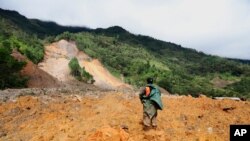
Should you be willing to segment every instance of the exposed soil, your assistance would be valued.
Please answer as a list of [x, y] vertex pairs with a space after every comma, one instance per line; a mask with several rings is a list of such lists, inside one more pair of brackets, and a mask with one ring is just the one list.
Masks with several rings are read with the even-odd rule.
[[144, 131], [141, 124], [142, 116], [142, 106], [137, 96], [132, 93], [126, 94], [120, 92], [110, 91], [103, 92], [99, 91], [68, 92], [63, 93], [57, 90], [49, 94], [25, 95], [10, 99], [5, 102], [0, 102], [0, 140], [4, 141], [9, 140], [38, 141], [76, 141], [80, 140], [91, 141], [179, 141], [191, 141], [195, 140], [200, 141], [229, 141], [229, 124], [250, 124], [250, 101], [215, 100], [205, 97], [195, 98], [188, 96], [163, 96], [164, 110], [158, 112], [158, 127], [156, 130], [152, 129], [148, 131]]
[[[0, 92], [0, 141], [14, 141], [18, 140], [27, 141], [76, 141], [80, 140], [89, 141], [190, 141], [229, 141], [229, 124], [250, 124], [250, 101], [234, 101], [229, 99], [219, 100], [215, 100], [202, 96], [198, 98], [194, 98], [190, 96], [180, 96], [162, 95], [164, 110], [158, 112], [158, 128], [144, 131], [142, 125], [142, 106], [138, 97], [138, 92], [134, 92], [130, 89], [118, 89], [121, 88], [131, 88], [120, 80], [112, 76], [98, 60], [90, 58], [87, 54], [78, 50], [75, 44], [62, 40], [45, 47], [46, 52], [44, 61], [37, 66], [17, 52], [13, 51], [13, 56], [19, 60], [26, 60], [27, 64], [21, 74], [30, 76], [29, 87], [39, 87], [31, 89], [8, 89]], [[76, 81], [69, 73], [68, 63], [72, 57], [77, 57], [80, 65], [84, 67], [88, 72], [94, 76], [96, 86]], [[219, 88], [229, 83], [215, 80]], [[112, 91], [106, 89], [117, 89]], [[162, 93], [167, 93], [167, 91], [162, 91]]]
[[45, 58], [43, 62], [39, 63], [39, 68], [40, 68], [54, 77], [59, 80], [59, 81], [64, 83], [69, 81], [73, 81], [74, 79], [70, 74], [70, 70], [68, 66], [69, 61], [74, 57], [78, 59], [80, 66], [85, 68], [86, 71], [90, 73], [93, 77], [95, 81], [94, 85], [95, 85], [101, 88], [109, 89], [126, 88], [130, 88], [130, 86], [124, 83], [120, 80], [111, 75], [107, 69], [96, 59], [91, 59], [88, 55], [83, 52], [78, 50], [74, 42], [69, 42], [65, 40], [61, 40], [57, 42], [56, 42], [45, 47]]
[[86, 71], [93, 75], [95, 82], [94, 84], [102, 88], [109, 89], [126, 88], [126, 87], [131, 88], [130, 86], [122, 82], [110, 74], [108, 70], [104, 68], [102, 64], [96, 59], [92, 59], [94, 60], [81, 60], [81, 66], [84, 66]]
[[26, 66], [22, 69], [21, 74], [24, 76], [28, 77], [29, 79], [27, 83], [27, 86], [30, 88], [47, 88], [60, 87], [61, 85], [61, 83], [55, 78], [48, 73], [41, 69], [35, 64], [29, 60], [24, 56], [17, 51], [18, 50], [13, 50], [12, 56], [18, 60], [27, 62]]
[[222, 88], [226, 87], [226, 86], [231, 84], [235, 82], [235, 81], [224, 80], [219, 78], [220, 77], [215, 77], [211, 82], [215, 87]]
[[45, 47], [45, 53], [44, 60], [38, 65], [39, 67], [40, 68], [54, 77], [60, 81], [65, 83], [65, 82], [74, 80], [74, 79], [70, 74], [70, 70], [68, 64], [71, 58], [72, 58], [77, 55], [78, 50], [75, 45], [70, 44], [66, 41], [65, 40], [61, 40], [61, 41], [54, 43]]

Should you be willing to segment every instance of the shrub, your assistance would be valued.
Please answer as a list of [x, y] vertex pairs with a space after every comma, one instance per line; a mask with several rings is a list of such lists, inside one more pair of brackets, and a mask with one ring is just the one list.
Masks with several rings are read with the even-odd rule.
[[89, 83], [92, 83], [90, 84], [94, 83], [94, 80], [92, 75], [85, 71], [85, 69], [80, 67], [79, 63], [78, 62], [77, 57], [76, 59], [75, 57], [71, 59], [68, 65], [69, 65], [71, 71], [71, 75], [73, 75], [77, 80], [82, 81]]
[[19, 72], [23, 67], [26, 63], [24, 62], [19, 62], [14, 59], [10, 54], [11, 54], [11, 49], [5, 48], [1, 46], [0, 47], [0, 84], [0, 89], [9, 88], [17, 88], [24, 87], [26, 86], [27, 78], [23, 77], [19, 74]]

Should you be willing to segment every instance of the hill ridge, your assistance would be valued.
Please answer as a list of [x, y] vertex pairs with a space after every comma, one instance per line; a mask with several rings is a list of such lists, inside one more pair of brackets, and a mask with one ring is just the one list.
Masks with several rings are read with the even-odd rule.
[[[218, 96], [227, 96], [250, 97], [250, 65], [239, 63], [239, 61], [232, 60], [216, 56], [208, 55], [193, 49], [184, 48], [180, 45], [155, 39], [152, 37], [132, 34], [123, 28], [118, 26], [110, 27], [106, 29], [88, 29], [85, 31], [78, 30], [73, 33], [72, 28], [63, 28], [57, 25], [31, 20], [19, 15], [18, 12], [17, 18], [11, 19], [11, 15], [7, 18], [3, 18], [4, 13], [0, 12], [1, 19], [0, 23], [1, 27], [6, 27], [0, 29], [0, 50], [11, 50], [15, 48], [28, 58], [34, 63], [37, 64], [43, 60], [44, 54], [44, 44], [65, 39], [76, 43], [79, 50], [83, 51], [93, 58], [97, 58], [111, 73], [118, 77], [123, 77], [125, 82], [134, 86], [139, 87], [144, 86], [146, 77], [154, 77], [156, 84], [174, 94], [181, 94], [197, 96], [203, 94], [213, 97]], [[1, 76], [4, 79], [1, 88], [23, 86], [24, 81], [19, 81], [19, 78], [15, 79], [16, 83], [9, 82], [5, 74]], [[217, 82], [227, 84], [222, 87], [215, 87], [220, 85]], [[5, 68], [14, 70], [5, 63]], [[213, 80], [218, 77], [217, 81], [216, 85]], [[18, 21], [18, 15], [22, 18]], [[14, 78], [18, 76], [13, 75]], [[12, 20], [19, 22], [16, 23]]]

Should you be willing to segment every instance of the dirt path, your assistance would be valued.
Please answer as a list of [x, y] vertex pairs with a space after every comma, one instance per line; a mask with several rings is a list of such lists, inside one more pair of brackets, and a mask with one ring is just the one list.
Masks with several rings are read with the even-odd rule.
[[[143, 131], [141, 123], [142, 115], [142, 106], [137, 96], [125, 95], [123, 93], [109, 92], [100, 92], [97, 94], [87, 96], [71, 94], [65, 95], [57, 94], [34, 96], [22, 96], [18, 99], [0, 103], [0, 141], [13, 140], [38, 141], [61, 141], [76, 141], [80, 140], [89, 141], [179, 141], [183, 140], [188, 141], [192, 141], [196, 140], [203, 141], [229, 141], [229, 124], [250, 124], [250, 102], [243, 102], [228, 100], [215, 100], [204, 97], [199, 98], [185, 97], [163, 97], [163, 101], [165, 108], [163, 111], [159, 111], [158, 116], [158, 130]], [[233, 107], [227, 111], [222, 109]]]

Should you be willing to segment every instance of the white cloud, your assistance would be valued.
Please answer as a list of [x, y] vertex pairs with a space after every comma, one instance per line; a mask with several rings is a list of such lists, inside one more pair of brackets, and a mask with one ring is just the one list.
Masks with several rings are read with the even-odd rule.
[[159, 0], [155, 1], [151, 0], [73, 0], [24, 0], [20, 1], [16, 0], [0, 0], [1, 7], [16, 10], [30, 18], [37, 18], [45, 20], [52, 20], [64, 25], [80, 25], [93, 28], [102, 27], [108, 27], [114, 25], [118, 25], [123, 27], [133, 33], [147, 35], [167, 41], [174, 42], [183, 46], [193, 48], [207, 53], [219, 55], [227, 57], [235, 57], [239, 58], [250, 59], [250, 55], [248, 55], [250, 51], [250, 3], [246, 0]]

